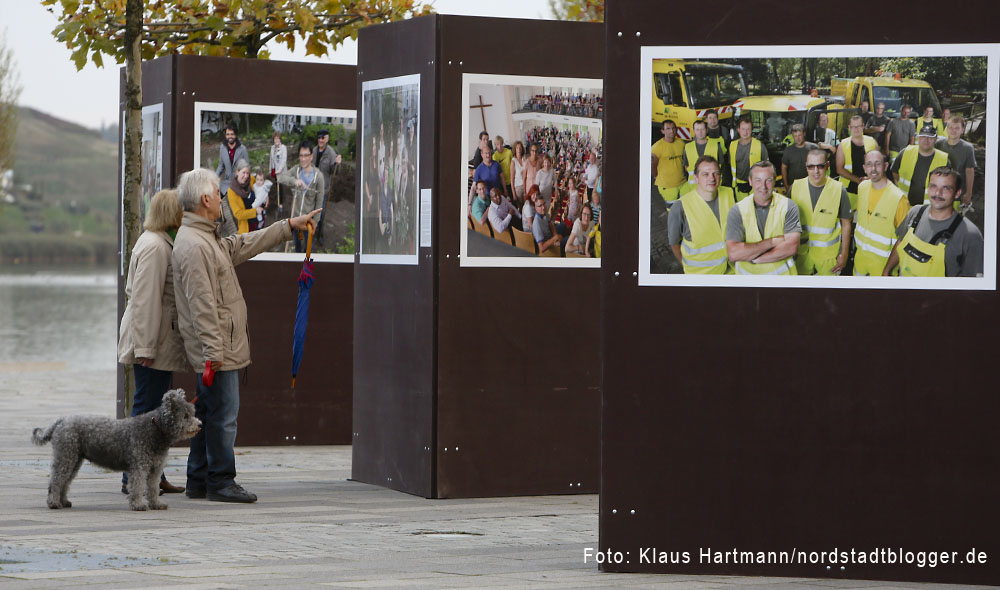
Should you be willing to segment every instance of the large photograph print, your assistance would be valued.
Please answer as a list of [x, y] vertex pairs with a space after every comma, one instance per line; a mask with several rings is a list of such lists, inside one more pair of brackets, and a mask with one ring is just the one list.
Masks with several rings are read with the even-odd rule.
[[602, 187], [603, 84], [601, 80], [477, 74], [463, 74], [462, 144], [458, 164], [461, 168], [460, 200], [461, 266], [528, 267], [600, 267], [601, 248], [600, 218]]
[[639, 285], [994, 290], [996, 286], [997, 123], [995, 114], [1000, 44], [950, 45], [832, 46], [642, 47], [640, 64], [639, 171]]
[[[195, 102], [195, 160], [198, 166], [218, 172], [223, 203], [222, 234], [229, 235], [262, 229], [287, 218], [322, 208], [312, 246], [314, 261], [353, 262], [355, 238], [355, 180], [356, 124], [355, 111], [342, 109], [317, 109], [281, 106]], [[307, 236], [303, 234], [258, 256], [254, 260], [301, 260], [307, 247]]]
[[362, 187], [360, 263], [417, 264], [418, 205], [420, 78], [419, 74], [364, 82], [362, 86], [362, 173], [360, 182]]

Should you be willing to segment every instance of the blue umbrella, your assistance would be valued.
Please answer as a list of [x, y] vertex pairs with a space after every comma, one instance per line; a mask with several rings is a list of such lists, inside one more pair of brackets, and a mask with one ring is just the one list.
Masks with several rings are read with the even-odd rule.
[[314, 282], [314, 266], [311, 257], [311, 250], [313, 235], [313, 227], [311, 222], [308, 227], [308, 236], [306, 256], [298, 279], [299, 289], [293, 334], [292, 355], [292, 388], [295, 388], [295, 380], [300, 364], [304, 350], [304, 344], [308, 320], [310, 292]]

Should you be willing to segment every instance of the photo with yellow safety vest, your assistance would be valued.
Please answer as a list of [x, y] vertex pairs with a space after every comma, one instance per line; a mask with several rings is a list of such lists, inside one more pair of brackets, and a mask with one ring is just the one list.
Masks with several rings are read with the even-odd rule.
[[641, 51], [640, 112], [640, 285], [802, 286], [813, 287], [996, 289], [996, 123], [986, 116], [996, 95], [1000, 45], [985, 45], [749, 47], [643, 47]]

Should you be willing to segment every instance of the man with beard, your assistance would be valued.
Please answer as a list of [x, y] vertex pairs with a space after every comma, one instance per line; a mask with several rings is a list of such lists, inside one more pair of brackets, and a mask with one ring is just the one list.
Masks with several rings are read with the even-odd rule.
[[888, 276], [898, 263], [901, 276], [930, 277], [969, 277], [982, 276], [984, 267], [983, 252], [983, 236], [977, 227], [954, 208], [954, 204], [962, 194], [960, 173], [947, 167], [939, 167], [930, 172], [929, 189], [929, 204], [914, 207], [897, 230], [899, 241], [894, 248], [882, 274]]
[[228, 189], [234, 174], [234, 163], [242, 159], [248, 162], [250, 160], [246, 146], [242, 144], [237, 136], [236, 128], [233, 124], [229, 124], [225, 127], [224, 134], [224, 141], [220, 144], [219, 155], [219, 163], [216, 172], [220, 179], [220, 192], [225, 195]]

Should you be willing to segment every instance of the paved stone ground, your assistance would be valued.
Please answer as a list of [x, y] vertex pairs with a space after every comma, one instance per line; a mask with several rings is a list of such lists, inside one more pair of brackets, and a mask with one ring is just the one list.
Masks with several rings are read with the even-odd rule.
[[[85, 464], [70, 492], [74, 508], [54, 511], [45, 506], [50, 449], [29, 444], [30, 431], [70, 412], [111, 415], [114, 407], [114, 373], [109, 370], [86, 372], [67, 371], [59, 364], [0, 364], [0, 498], [0, 588], [13, 590], [83, 587], [112, 589], [331, 588], [513, 588], [536, 589], [605, 588], [734, 589], [943, 588], [947, 586], [856, 581], [706, 576], [604, 574], [582, 560], [584, 548], [598, 545], [597, 496], [561, 496], [465, 500], [429, 500], [350, 481], [350, 447], [259, 447], [238, 449], [239, 480], [261, 497], [256, 505], [228, 505], [167, 495], [168, 511], [132, 513], [119, 489], [119, 475]], [[186, 451], [171, 451], [167, 478], [182, 484]]]

